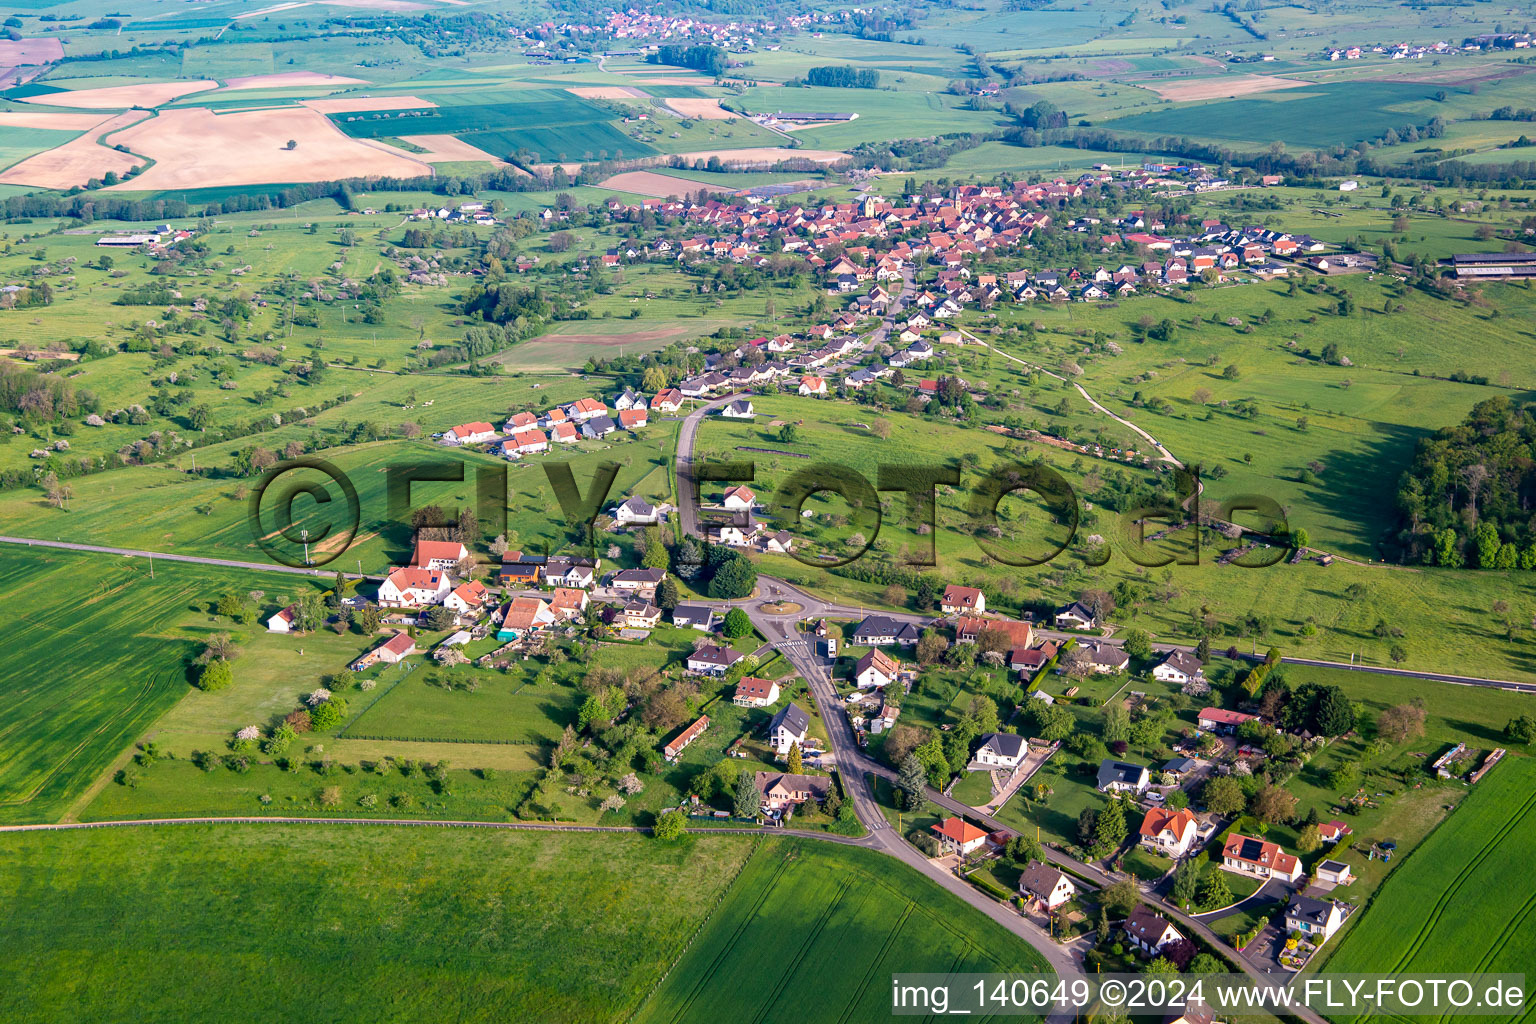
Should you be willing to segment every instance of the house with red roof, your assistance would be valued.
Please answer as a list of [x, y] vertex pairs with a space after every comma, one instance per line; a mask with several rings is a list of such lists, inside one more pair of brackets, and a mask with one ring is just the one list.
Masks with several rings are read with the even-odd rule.
[[987, 838], [987, 832], [980, 828], [952, 815], [940, 824], [931, 826], [931, 830], [935, 833], [943, 850], [964, 857], [983, 845]]
[[393, 570], [380, 585], [377, 594], [377, 603], [383, 608], [415, 608], [440, 604], [451, 590], [451, 580], [445, 570], [403, 567]]
[[1301, 864], [1297, 857], [1284, 852], [1278, 844], [1257, 838], [1231, 833], [1223, 849], [1222, 868], [1231, 872], [1255, 876], [1262, 878], [1279, 878], [1286, 881], [1295, 881], [1301, 874]]
[[985, 599], [983, 591], [977, 588], [951, 584], [947, 586], [941, 599], [941, 611], [946, 615], [959, 615], [985, 612]]
[[1257, 719], [1256, 715], [1210, 707], [1201, 710], [1198, 715], [1198, 726], [1201, 730], [1221, 735], [1233, 734], [1243, 723]]
[[1195, 815], [1186, 808], [1176, 811], [1163, 807], [1154, 807], [1147, 811], [1138, 830], [1138, 842], [1145, 848], [1171, 858], [1181, 857], [1188, 853], [1196, 838], [1198, 825]]
[[497, 433], [491, 424], [487, 422], [475, 422], [455, 426], [443, 434], [440, 440], [444, 444], [450, 446], [457, 446], [483, 443], [493, 440], [497, 437]]
[[375, 664], [395, 664], [417, 651], [414, 640], [407, 632], [401, 631], [396, 633], [382, 644], [362, 656], [350, 666], [353, 671], [361, 671]]

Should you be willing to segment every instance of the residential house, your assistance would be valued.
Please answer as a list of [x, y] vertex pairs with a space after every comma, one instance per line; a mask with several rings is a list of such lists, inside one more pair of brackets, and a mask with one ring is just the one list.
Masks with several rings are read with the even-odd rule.
[[1290, 932], [1299, 932], [1315, 945], [1320, 945], [1332, 936], [1344, 922], [1345, 916], [1336, 902], [1329, 900], [1321, 900], [1297, 893], [1285, 909], [1285, 931]]
[[1235, 873], [1253, 875], [1263, 878], [1279, 878], [1285, 881], [1295, 881], [1301, 874], [1301, 863], [1295, 856], [1286, 853], [1275, 843], [1239, 834], [1231, 833], [1223, 850], [1222, 868]]
[[556, 624], [556, 615], [548, 602], [540, 598], [529, 596], [520, 596], [513, 599], [503, 610], [497, 638], [503, 642], [513, 640]]
[[713, 676], [723, 676], [733, 665], [742, 660], [744, 656], [733, 649], [720, 647], [712, 644], [705, 644], [690, 654], [686, 660], [686, 668], [689, 673]]
[[777, 756], [786, 757], [793, 746], [799, 745], [803, 750], [809, 727], [809, 717], [806, 711], [792, 701], [772, 718], [769, 728], [769, 744]]
[[268, 632], [283, 633], [291, 632], [297, 618], [297, 604], [287, 606], [268, 618], [266, 625]]
[[1178, 782], [1182, 782], [1184, 778], [1198, 767], [1197, 763], [1191, 758], [1180, 756], [1172, 757], [1162, 768], [1161, 772], [1166, 776], [1171, 776]]
[[1156, 956], [1164, 947], [1183, 940], [1183, 936], [1164, 918], [1144, 906], [1137, 906], [1129, 915], [1124, 926], [1127, 937], [1132, 945], [1146, 957]]
[[681, 391], [675, 388], [667, 388], [657, 393], [650, 404], [651, 409], [658, 413], [675, 413], [680, 410], [684, 399]]
[[1243, 723], [1254, 720], [1259, 716], [1223, 709], [1207, 707], [1199, 711], [1197, 720], [1199, 729], [1220, 735], [1233, 734]]
[[1096, 617], [1092, 611], [1080, 602], [1075, 602], [1055, 612], [1054, 621], [1057, 628], [1064, 629], [1077, 629], [1083, 630], [1095, 628]]
[[895, 661], [877, 648], [868, 652], [857, 661], [854, 667], [853, 678], [859, 689], [882, 688], [894, 682], [899, 671], [899, 666]]
[[1101, 764], [1097, 774], [1097, 789], [1102, 792], [1111, 793], [1128, 792], [1138, 796], [1146, 791], [1150, 784], [1150, 776], [1147, 767], [1117, 761], [1106, 758]]
[[920, 637], [920, 632], [914, 624], [902, 621], [883, 615], [869, 615], [856, 626], [852, 635], [852, 643], [861, 646], [878, 646], [897, 645], [905, 647], [914, 646]]
[[638, 408], [642, 409], [646, 408], [646, 399], [631, 388], [626, 388], [624, 392], [614, 399], [613, 408], [618, 411], [623, 411]]
[[654, 524], [658, 522], [660, 517], [658, 509], [653, 505], [638, 497], [631, 497], [616, 506], [613, 512], [613, 517], [616, 523], [623, 524]]
[[978, 849], [986, 842], [987, 834], [984, 830], [958, 817], [951, 816], [940, 824], [931, 826], [943, 850], [963, 857]]
[[453, 427], [442, 435], [441, 442], [446, 445], [457, 446], [485, 443], [495, 439], [497, 435], [493, 426], [487, 422], [474, 422]]
[[643, 406], [619, 411], [618, 416], [618, 423], [621, 428], [630, 431], [635, 431], [648, 426], [648, 412]]
[[981, 589], [951, 584], [947, 586], [941, 599], [941, 611], [946, 615], [958, 615], [985, 612], [985, 597]]
[[569, 422], [560, 422], [552, 425], [550, 429], [550, 438], [556, 443], [568, 444], [581, 440], [581, 434], [576, 425]]
[[415, 568], [422, 569], [452, 570], [470, 553], [464, 545], [455, 541], [440, 541], [418, 540], [415, 545], [410, 565]]
[[502, 430], [503, 434], [511, 434], [517, 431], [537, 427], [539, 418], [535, 413], [525, 411], [512, 414], [504, 424]]
[[1006, 638], [1006, 646], [1008, 650], [1029, 648], [1033, 641], [1032, 627], [1029, 623], [1017, 620], [985, 618], [977, 616], [963, 616], [956, 622], [956, 642], [972, 643], [978, 640], [983, 632], [999, 633]]
[[510, 458], [545, 452], [550, 449], [550, 441], [542, 431], [535, 427], [514, 432], [512, 436], [503, 442], [501, 448], [503, 455]]
[[827, 383], [822, 377], [814, 375], [805, 375], [800, 380], [797, 393], [803, 396], [825, 396], [827, 392]]
[[1082, 649], [1087, 655], [1089, 667], [1095, 674], [1113, 674], [1127, 670], [1130, 659], [1122, 648], [1104, 643], [1093, 643], [1083, 645]]
[[600, 414], [581, 423], [580, 432], [582, 437], [591, 440], [600, 439], [616, 431], [618, 427], [610, 417]]
[[1320, 838], [1324, 844], [1335, 844], [1344, 836], [1352, 833], [1352, 828], [1341, 821], [1333, 820], [1318, 826]]
[[1007, 733], [990, 733], [983, 736], [973, 758], [974, 763], [990, 768], [1016, 769], [1023, 760], [1027, 751], [1027, 745], [1023, 736]]
[[727, 510], [736, 511], [740, 510], [749, 511], [755, 507], [755, 493], [747, 487], [742, 485], [729, 487], [724, 493], [722, 505]]
[[776, 703], [781, 695], [777, 681], [750, 676], [745, 676], [736, 685], [733, 701], [737, 706], [752, 707], [766, 707]]
[[395, 664], [417, 651], [414, 640], [408, 633], [402, 631], [396, 633], [386, 641], [364, 655], [351, 665], [352, 670], [361, 671], [375, 664]]
[[1020, 893], [1034, 900], [1045, 910], [1052, 912], [1076, 896], [1076, 887], [1070, 878], [1057, 868], [1045, 862], [1036, 862], [1029, 865], [1020, 875], [1018, 886]]
[[654, 590], [666, 576], [666, 570], [658, 568], [640, 568], [623, 570], [613, 574], [608, 581], [611, 589], [649, 592]]
[[1192, 653], [1180, 650], [1175, 650], [1168, 653], [1162, 662], [1155, 666], [1152, 673], [1154, 678], [1158, 681], [1180, 685], [1193, 681], [1203, 680], [1203, 664]]
[[590, 398], [582, 398], [563, 407], [568, 418], [577, 423], [582, 423], [607, 414], [607, 406], [601, 401]]
[[588, 588], [596, 582], [596, 567], [589, 561], [564, 557], [556, 557], [548, 560], [543, 567], [543, 579], [546, 584], [557, 587]]
[[675, 762], [683, 750], [706, 731], [710, 721], [707, 715], [701, 717], [687, 728], [663, 748], [663, 754], [667, 762]]
[[818, 802], [826, 800], [832, 791], [832, 780], [827, 777], [759, 771], [754, 774], [754, 783], [761, 796], [763, 808], [771, 812], [776, 812], [814, 800]]
[[469, 581], [454, 589], [443, 601], [443, 606], [454, 613], [456, 624], [461, 625], [478, 617], [483, 610], [488, 597], [485, 586], [477, 581]]
[[584, 589], [565, 587], [556, 587], [552, 592], [550, 597], [551, 609], [559, 620], [564, 621], [572, 619], [584, 613], [589, 603], [589, 596]]
[[1058, 648], [1054, 642], [1046, 642], [1037, 647], [1022, 649], [1016, 648], [1010, 651], [1008, 664], [1011, 670], [1019, 672], [1030, 679], [1043, 668], [1057, 654]]
[[411, 608], [434, 605], [441, 603], [451, 590], [451, 580], [447, 573], [439, 570], [405, 567], [394, 569], [379, 586], [376, 601], [383, 608]]
[[649, 629], [654, 628], [660, 623], [661, 609], [645, 600], [636, 600], [627, 603], [622, 610], [622, 617], [623, 625], [628, 628]]
[[1178, 858], [1187, 854], [1196, 838], [1198, 830], [1197, 819], [1187, 808], [1175, 811], [1165, 808], [1154, 807], [1146, 813], [1138, 831], [1139, 842], [1143, 847], [1171, 858]]
[[751, 401], [747, 399], [738, 399], [729, 403], [720, 410], [720, 416], [725, 418], [740, 419], [753, 419], [756, 415]]
[[672, 610], [672, 623], [676, 626], [686, 628], [692, 628], [706, 632], [710, 631], [714, 625], [716, 614], [713, 608], [705, 605], [687, 604], [680, 604]]
[[497, 570], [497, 583], [503, 587], [537, 586], [545, 567], [543, 561], [523, 560], [520, 552], [516, 558], [504, 558]]

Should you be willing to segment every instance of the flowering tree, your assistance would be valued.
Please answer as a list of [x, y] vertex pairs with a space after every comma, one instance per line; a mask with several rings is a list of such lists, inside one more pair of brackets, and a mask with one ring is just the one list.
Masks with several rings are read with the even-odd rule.
[[331, 692], [324, 688], [318, 688], [309, 694], [305, 699], [307, 704], [311, 707], [316, 707], [325, 702], [330, 700], [331, 696]]

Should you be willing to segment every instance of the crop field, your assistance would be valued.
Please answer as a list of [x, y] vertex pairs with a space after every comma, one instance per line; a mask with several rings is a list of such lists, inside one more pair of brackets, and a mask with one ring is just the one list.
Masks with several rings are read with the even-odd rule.
[[0, 766], [0, 820], [50, 820], [118, 754], [188, 690], [188, 669], [198, 636], [212, 630], [185, 625], [196, 592], [250, 586], [249, 578], [233, 571], [199, 567], [159, 572], [152, 580], [146, 560], [25, 549], [7, 545], [0, 549], [0, 580], [16, 601], [17, 628], [0, 655], [0, 743], [9, 753]]
[[[1536, 898], [1525, 887], [1510, 888], [1510, 880], [1522, 877], [1536, 849], [1536, 763], [1526, 757], [1509, 757], [1482, 780], [1457, 810], [1407, 861], [1397, 868], [1326, 965], [1331, 972], [1429, 973], [1439, 971], [1513, 972], [1522, 970], [1536, 958]], [[1501, 1019], [1529, 1020], [1531, 1011]]]
[[1430, 83], [1361, 82], [1346, 84], [1313, 85], [1250, 97], [1174, 108], [1122, 117], [1103, 124], [1107, 128], [1159, 135], [1178, 135], [1234, 141], [1273, 139], [1308, 147], [1325, 147], [1373, 137], [1408, 123], [1423, 124], [1435, 113], [1431, 97], [1442, 89]]
[[991, 922], [959, 911], [958, 901], [886, 858], [861, 850], [832, 850], [806, 844], [783, 846], [774, 843], [755, 853], [686, 953], [642, 1007], [637, 1020], [645, 1024], [683, 1024], [712, 1021], [754, 1012], [768, 1019], [796, 1019], [812, 1023], [870, 1019], [890, 1011], [889, 975], [894, 971], [966, 972], [1039, 971], [1045, 967], [1032, 950]]
[[[723, 836], [665, 845], [637, 836], [534, 835], [470, 830], [261, 827], [185, 827], [0, 836], [5, 863], [0, 890], [8, 910], [0, 924], [0, 941], [10, 954], [0, 969], [0, 983], [38, 1024], [143, 1015], [166, 1021], [246, 1018], [327, 1023], [337, 1019], [608, 1022], [636, 1007], [682, 952], [689, 937], [709, 917], [755, 848], [750, 839]], [[828, 854], [809, 878], [829, 881], [839, 862]], [[547, 953], [579, 933], [582, 940], [552, 959]], [[141, 942], [150, 921], [159, 940]]]

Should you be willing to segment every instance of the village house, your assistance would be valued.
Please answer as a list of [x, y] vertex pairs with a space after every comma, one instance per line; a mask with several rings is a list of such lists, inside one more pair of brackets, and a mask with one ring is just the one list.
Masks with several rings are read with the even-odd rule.
[[1321, 900], [1297, 893], [1285, 909], [1285, 931], [1290, 932], [1299, 932], [1315, 945], [1320, 945], [1332, 936], [1344, 922], [1345, 916], [1336, 902], [1329, 900]]
[[1197, 819], [1187, 808], [1176, 811], [1155, 807], [1147, 811], [1138, 830], [1139, 845], [1154, 852], [1176, 859], [1187, 854], [1198, 833]]
[[611, 418], [606, 415], [599, 414], [580, 424], [580, 433], [582, 437], [591, 440], [601, 439], [617, 431], [618, 427]]
[[743, 659], [743, 655], [733, 649], [720, 647], [712, 644], [705, 644], [690, 654], [685, 661], [687, 672], [695, 674], [713, 676], [722, 676], [735, 664]]
[[557, 587], [551, 592], [550, 603], [552, 612], [562, 621], [573, 619], [583, 614], [588, 606], [589, 598], [585, 590], [577, 588]]
[[1096, 617], [1092, 611], [1080, 602], [1075, 602], [1055, 612], [1054, 623], [1058, 629], [1068, 629], [1085, 630], [1094, 628], [1096, 621]]
[[419, 569], [452, 570], [470, 554], [462, 543], [454, 541], [442, 541], [418, 540], [415, 545], [409, 566]]
[[657, 393], [650, 403], [651, 409], [658, 413], [675, 413], [680, 410], [684, 399], [681, 391], [675, 388], [667, 388]]
[[641, 429], [648, 425], [648, 411], [643, 406], [619, 411], [618, 416], [618, 424], [623, 430], [634, 431]]
[[626, 604], [622, 611], [623, 625], [628, 628], [649, 629], [656, 627], [659, 623], [662, 609], [644, 600], [636, 600]]
[[1235, 733], [1238, 727], [1246, 722], [1254, 720], [1259, 716], [1228, 710], [1208, 707], [1201, 710], [1198, 714], [1197, 722], [1200, 730], [1220, 735], [1227, 735]]
[[985, 612], [985, 597], [980, 589], [952, 584], [947, 586], [941, 599], [941, 610], [946, 616]]
[[1335, 844], [1345, 835], [1352, 834], [1353, 829], [1342, 821], [1333, 820], [1318, 825], [1319, 835], [1324, 844]]
[[750, 676], [745, 676], [736, 685], [733, 701], [737, 706], [752, 707], [767, 707], [777, 702], [781, 693], [777, 681]]
[[660, 516], [658, 508], [638, 497], [630, 497], [616, 506], [613, 510], [612, 515], [616, 523], [623, 524], [656, 524], [659, 520]]
[[549, 603], [542, 599], [530, 596], [520, 596], [514, 598], [502, 609], [497, 638], [504, 642], [518, 639], [530, 633], [536, 632], [555, 624], [556, 616]]
[[1138, 796], [1146, 791], [1150, 784], [1150, 777], [1147, 767], [1107, 759], [1102, 761], [1097, 773], [1097, 789], [1102, 792], [1111, 793], [1127, 792]]
[[769, 726], [769, 745], [778, 757], [787, 757], [791, 748], [798, 745], [803, 751], [809, 728], [809, 714], [792, 701], [773, 717]]
[[762, 806], [766, 811], [777, 812], [812, 801], [821, 802], [826, 800], [832, 791], [832, 780], [827, 777], [758, 771], [754, 776], [754, 783], [761, 796]]
[[530, 556], [526, 558], [519, 552], [507, 552], [497, 569], [497, 583], [503, 587], [536, 586], [539, 582], [545, 568], [545, 561], [541, 558]]
[[525, 455], [547, 452], [551, 446], [547, 436], [539, 429], [531, 427], [513, 433], [511, 437], [502, 442], [501, 449], [503, 456], [510, 458], [519, 458]]
[[396, 633], [386, 641], [365, 654], [350, 666], [353, 671], [362, 671], [375, 664], [394, 664], [417, 652], [414, 640], [408, 633], [402, 631]]
[[391, 608], [413, 608], [440, 604], [451, 590], [451, 580], [447, 573], [440, 570], [401, 567], [393, 570], [379, 586], [376, 600], [380, 607]]
[[1001, 634], [1006, 640], [1005, 648], [1009, 650], [1030, 648], [1034, 638], [1031, 624], [1017, 620], [984, 618], [979, 616], [963, 616], [956, 622], [956, 643], [976, 643], [984, 632]]
[[1146, 957], [1154, 957], [1166, 946], [1183, 940], [1183, 936], [1165, 919], [1144, 906], [1137, 906], [1127, 918], [1124, 928], [1130, 944]]
[[752, 402], [748, 399], [737, 399], [721, 408], [719, 415], [726, 418], [749, 420], [756, 416]]
[[825, 396], [827, 392], [827, 383], [822, 377], [813, 375], [805, 375], [800, 380], [797, 393], [803, 396]]
[[729, 488], [724, 492], [722, 505], [726, 510], [735, 511], [751, 511], [755, 506], [755, 493], [746, 486], [737, 485]]
[[672, 624], [682, 628], [691, 628], [709, 633], [715, 623], [716, 615], [714, 609], [706, 605], [680, 604], [672, 610]]
[[495, 439], [497, 434], [493, 426], [487, 422], [474, 422], [453, 427], [439, 438], [444, 445], [455, 446], [482, 444]]
[[900, 621], [885, 615], [872, 615], [867, 617], [856, 626], [852, 635], [852, 643], [859, 646], [876, 646], [898, 645], [906, 648], [915, 645], [920, 638], [920, 631], [913, 623]]
[[1168, 653], [1164, 660], [1153, 668], [1153, 677], [1158, 681], [1180, 685], [1193, 681], [1203, 681], [1203, 665], [1193, 654], [1180, 650], [1175, 650]]
[[653, 592], [666, 576], [666, 570], [658, 568], [623, 569], [609, 577], [610, 589], [641, 592]]
[[443, 601], [443, 606], [455, 614], [455, 623], [461, 625], [474, 620], [480, 615], [488, 597], [485, 587], [479, 581], [469, 581], [454, 589]]
[[853, 677], [855, 684], [861, 689], [882, 688], [894, 682], [899, 672], [899, 665], [887, 655], [876, 649], [868, 652], [855, 663]]
[[593, 585], [596, 580], [596, 566], [589, 561], [564, 557], [551, 558], [544, 564], [542, 573], [544, 582], [548, 585], [558, 587], [571, 587], [584, 589]]
[[1127, 670], [1130, 659], [1122, 648], [1104, 643], [1084, 644], [1080, 649], [1086, 654], [1088, 666], [1095, 674], [1113, 674]]
[[687, 728], [663, 748], [664, 759], [669, 763], [675, 762], [683, 750], [706, 731], [710, 721], [707, 715], [701, 717]]
[[290, 633], [297, 619], [297, 604], [287, 606], [268, 618], [266, 622], [266, 628], [269, 632], [280, 633]]
[[1233, 833], [1228, 838], [1223, 851], [1222, 868], [1235, 873], [1253, 875], [1263, 878], [1278, 878], [1291, 883], [1301, 875], [1301, 863], [1295, 856], [1285, 853], [1276, 843]]
[[1022, 762], [1027, 751], [1027, 745], [1023, 736], [1007, 733], [990, 733], [981, 737], [981, 741], [974, 755], [974, 764], [989, 768], [1014, 769]]
[[1018, 886], [1020, 893], [1036, 902], [1045, 911], [1054, 911], [1076, 896], [1076, 887], [1070, 878], [1058, 869], [1045, 862], [1034, 862], [1020, 874]]
[[963, 857], [978, 849], [986, 842], [987, 834], [984, 830], [957, 817], [951, 816], [940, 824], [930, 827], [935, 834], [943, 851]]
[[1346, 885], [1352, 883], [1354, 879], [1351, 868], [1346, 862], [1330, 859], [1325, 859], [1318, 864], [1315, 870], [1315, 881], [1320, 884], [1337, 885]]

